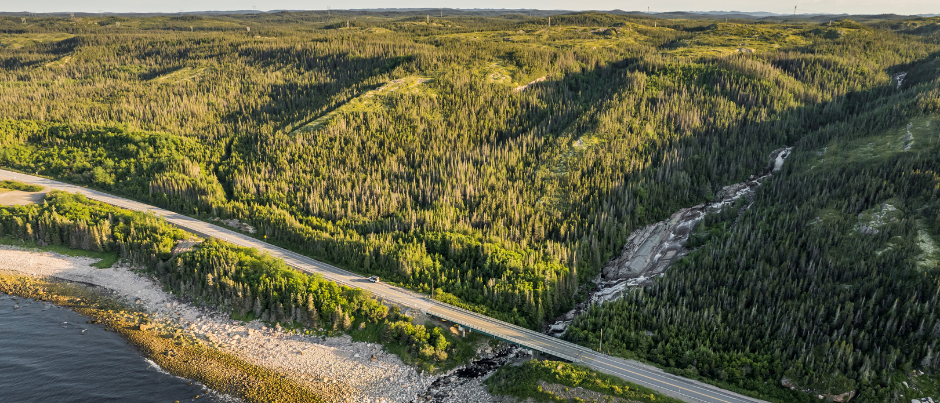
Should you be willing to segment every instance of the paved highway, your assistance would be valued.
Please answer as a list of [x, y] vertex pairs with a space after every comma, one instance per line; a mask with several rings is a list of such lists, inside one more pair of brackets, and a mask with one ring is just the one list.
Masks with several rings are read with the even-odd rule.
[[695, 381], [665, 373], [659, 369], [634, 361], [609, 356], [581, 346], [424, 297], [409, 291], [382, 283], [373, 283], [361, 276], [264, 242], [249, 236], [170, 211], [131, 200], [78, 186], [29, 175], [4, 170], [0, 170], [0, 180], [16, 180], [45, 186], [53, 189], [83, 194], [92, 199], [116, 206], [132, 210], [151, 212], [162, 216], [171, 223], [201, 236], [214, 237], [237, 245], [256, 248], [281, 258], [290, 266], [305, 272], [321, 274], [324, 278], [341, 284], [366, 290], [383, 299], [412, 308], [504, 340], [560, 358], [581, 363], [598, 371], [617, 376], [688, 402], [727, 403], [763, 402]]

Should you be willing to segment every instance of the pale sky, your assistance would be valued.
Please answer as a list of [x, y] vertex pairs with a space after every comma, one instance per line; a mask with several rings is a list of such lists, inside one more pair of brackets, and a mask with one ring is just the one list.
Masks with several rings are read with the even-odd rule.
[[679, 11], [761, 11], [791, 14], [795, 5], [798, 13], [877, 14], [885, 13], [906, 14], [940, 14], [940, 0], [792, 0], [788, 2], [779, 2], [744, 0], [632, 0], [625, 1], [611, 0], [341, 0], [267, 0], [59, 0], [0, 0], [0, 12], [99, 12], [157, 12], [250, 10], [254, 8], [261, 10], [324, 10], [328, 7], [336, 9], [391, 8], [521, 8], [576, 10], [607, 10], [646, 11], [648, 6], [652, 12]]

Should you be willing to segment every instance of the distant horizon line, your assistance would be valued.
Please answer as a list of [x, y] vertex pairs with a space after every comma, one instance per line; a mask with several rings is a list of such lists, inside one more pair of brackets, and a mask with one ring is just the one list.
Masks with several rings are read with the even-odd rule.
[[131, 15], [138, 14], [161, 15], [202, 14], [224, 14], [228, 13], [247, 14], [263, 14], [285, 12], [352, 11], [362, 12], [375, 11], [405, 11], [447, 10], [456, 11], [526, 11], [565, 12], [614, 12], [651, 15], [681, 13], [707, 15], [712, 14], [723, 15], [734, 14], [770, 16], [848, 16], [852, 15], [871, 16], [890, 15], [916, 17], [927, 17], [940, 16], [936, 13], [914, 14], [879, 13], [862, 13], [858, 14], [813, 12], [801, 13], [781, 13], [762, 11], [717, 10], [705, 11], [698, 11], [680, 10], [653, 12], [638, 10], [632, 10], [612, 9], [608, 10], [588, 9], [577, 10], [573, 9], [504, 8], [458, 8], [436, 7], [390, 8], [357, 8], [341, 9], [328, 7], [323, 9], [276, 9], [268, 10], [246, 9], [183, 11], [176, 12], [154, 11], [113, 12], [63, 11], [45, 11], [41, 12], [21, 11], [0, 11], [0, 15], [21, 14], [44, 15], [67, 14], [76, 14], [97, 16], [108, 15]]

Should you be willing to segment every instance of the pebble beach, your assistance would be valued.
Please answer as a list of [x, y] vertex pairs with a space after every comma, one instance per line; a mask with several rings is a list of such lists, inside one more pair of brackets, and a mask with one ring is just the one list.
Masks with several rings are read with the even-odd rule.
[[[0, 271], [35, 277], [48, 277], [101, 287], [130, 303], [137, 305], [150, 315], [156, 325], [179, 330], [222, 351], [234, 354], [251, 363], [279, 371], [294, 380], [318, 390], [326, 389], [328, 398], [334, 401], [359, 402], [401, 402], [428, 401], [427, 394], [440, 375], [426, 375], [405, 364], [395, 355], [384, 352], [379, 344], [353, 341], [348, 335], [337, 337], [308, 336], [267, 326], [260, 321], [244, 322], [230, 319], [227, 315], [209, 308], [196, 306], [180, 301], [174, 296], [163, 291], [159, 284], [138, 270], [119, 263], [110, 268], [102, 269], [90, 266], [98, 260], [85, 257], [76, 257], [0, 244]], [[482, 378], [459, 382], [455, 389], [432, 400], [438, 402], [479, 402], [496, 401], [481, 384]]]

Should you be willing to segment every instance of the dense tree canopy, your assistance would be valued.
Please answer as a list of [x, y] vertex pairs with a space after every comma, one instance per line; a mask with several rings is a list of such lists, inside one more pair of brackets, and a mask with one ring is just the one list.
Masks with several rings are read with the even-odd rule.
[[187, 250], [180, 247], [181, 242], [193, 237], [154, 215], [124, 210], [90, 200], [81, 195], [51, 191], [40, 205], [0, 207], [0, 235], [36, 242], [40, 245], [65, 245], [72, 248], [101, 252], [115, 251], [126, 261], [148, 268], [169, 292], [205, 304], [210, 304], [243, 319], [258, 319], [270, 323], [278, 323], [321, 331], [353, 331], [353, 323], [378, 325], [387, 337], [386, 341], [411, 347], [409, 353], [420, 360], [447, 361], [450, 342], [439, 328], [416, 325], [396, 307], [391, 309], [362, 290], [338, 285], [319, 276], [298, 272], [287, 267], [284, 261], [253, 249], [237, 247], [214, 239], [208, 239]]
[[[631, 231], [712, 198], [719, 188], [763, 171], [770, 151], [785, 146], [822, 147], [838, 127], [858, 133], [891, 126], [938, 109], [937, 83], [940, 46], [934, 20], [802, 22], [675, 20], [593, 13], [554, 16], [550, 28], [541, 17], [459, 15], [440, 19], [393, 13], [280, 13], [248, 16], [122, 18], [0, 18], [0, 138], [0, 165], [99, 188], [204, 218], [236, 219], [257, 229], [254, 235], [364, 274], [375, 275], [451, 303], [532, 328], [573, 306], [579, 291], [623, 245]], [[765, 336], [780, 321], [724, 330], [741, 339], [714, 352], [788, 360], [757, 367], [758, 377], [700, 370], [703, 375], [729, 382], [765, 378], [798, 361], [806, 372], [820, 369], [806, 360], [812, 347], [772, 343], [805, 331], [811, 300], [803, 299], [785, 311], [793, 323], [778, 339]], [[733, 242], [785, 235], [750, 229], [763, 224], [742, 218], [722, 242], [700, 236], [704, 247], [645, 294], [688, 292], [703, 274], [681, 277], [708, 255], [715, 270], [729, 270], [719, 254], [738, 249]], [[887, 183], [909, 166], [900, 160], [875, 168], [848, 167], [829, 179], [843, 187], [801, 186], [850, 203], [839, 207], [844, 214], [877, 204], [874, 185], [850, 182], [852, 175], [879, 175]], [[777, 270], [824, 259], [821, 250], [793, 252], [829, 234], [804, 234], [778, 243]], [[637, 310], [638, 322], [664, 325], [681, 316], [678, 302], [663, 296], [661, 308]], [[891, 368], [884, 354], [862, 350], [838, 371], [857, 382], [863, 355], [879, 370]], [[852, 270], [891, 273], [906, 259], [888, 253]], [[621, 348], [666, 366], [681, 365], [663, 351], [654, 355], [634, 342]], [[783, 295], [761, 294], [766, 300], [745, 299], [742, 307], [778, 306], [797, 291], [784, 287]], [[568, 336], [584, 343], [594, 338], [593, 313]], [[697, 302], [694, 315], [725, 309], [719, 293]], [[779, 192], [787, 200], [765, 216], [786, 217], [803, 199]], [[879, 298], [899, 298], [908, 286], [897, 285]], [[814, 335], [813, 347], [846, 339]], [[926, 350], [902, 352], [915, 367]], [[264, 300], [261, 311], [281, 316], [281, 309]], [[747, 267], [765, 271], [754, 249]], [[623, 343], [630, 343], [637, 327], [625, 327]], [[825, 183], [824, 176], [806, 174], [806, 182]], [[797, 228], [797, 220], [784, 218], [780, 228]], [[251, 294], [282, 292], [273, 285]], [[694, 347], [706, 334], [685, 338]], [[926, 162], [908, 163], [926, 173]], [[892, 76], [908, 72], [900, 86]], [[760, 204], [741, 215], [753, 218]], [[877, 341], [900, 344], [900, 337]]]

